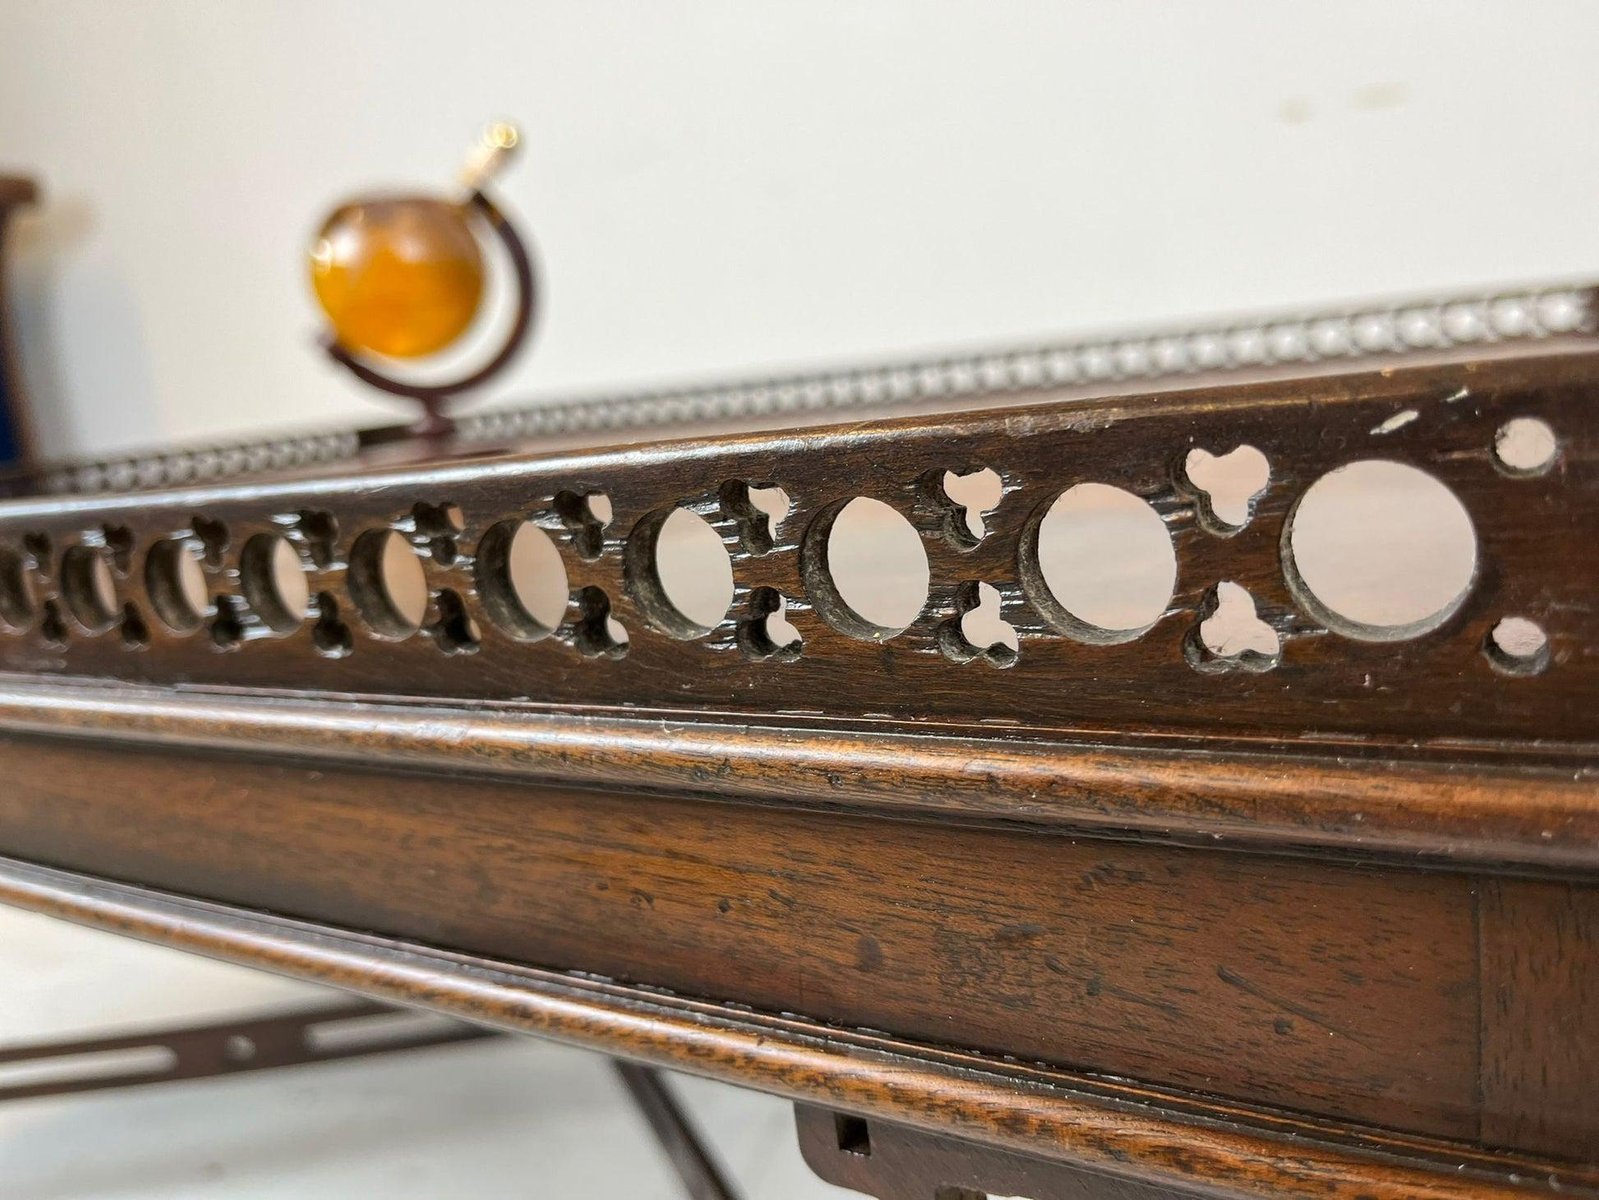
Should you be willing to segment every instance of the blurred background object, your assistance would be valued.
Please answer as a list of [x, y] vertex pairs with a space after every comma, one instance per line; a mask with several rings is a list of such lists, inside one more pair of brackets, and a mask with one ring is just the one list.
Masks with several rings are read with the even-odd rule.
[[22, 365], [11, 327], [6, 284], [8, 277], [5, 268], [8, 227], [14, 214], [38, 199], [38, 185], [28, 177], [0, 175], [0, 472], [28, 468], [33, 458], [30, 414]]
[[[410, 431], [424, 438], [438, 440], [455, 432], [455, 422], [446, 409], [466, 394], [490, 384], [511, 365], [531, 333], [535, 302], [533, 270], [528, 251], [511, 218], [489, 197], [488, 185], [516, 151], [521, 137], [515, 125], [501, 121], [487, 125], [471, 150], [458, 195], [384, 193], [345, 201], [323, 222], [309, 253], [311, 284], [331, 328], [322, 341], [331, 358], [374, 389], [414, 402], [422, 411]], [[513, 288], [510, 320], [497, 348], [456, 376], [432, 381], [417, 380], [371, 359], [404, 360], [428, 359], [454, 346], [473, 325], [482, 310], [488, 267], [479, 238], [496, 237]]]
[[375, 409], [360, 387], [306, 347], [316, 330], [297, 253], [337, 197], [371, 185], [433, 179], [486, 114], [516, 114], [532, 128], [524, 163], [502, 186], [506, 205], [534, 220], [550, 291], [537, 346], [495, 390], [489, 404], [884, 357], [1214, 315], [1590, 276], [1599, 268], [1599, 229], [1590, 217], [1599, 164], [1571, 135], [1599, 117], [1588, 75], [1599, 10], [1579, 3], [1353, 3], [1325, 9], [1242, 2], [1174, 7], [958, 3], [782, 6], [394, 2], [267, 5], [23, 0], [0, 7], [0, 165], [38, 176], [52, 203], [16, 222], [14, 298], [47, 458], [369, 423]]

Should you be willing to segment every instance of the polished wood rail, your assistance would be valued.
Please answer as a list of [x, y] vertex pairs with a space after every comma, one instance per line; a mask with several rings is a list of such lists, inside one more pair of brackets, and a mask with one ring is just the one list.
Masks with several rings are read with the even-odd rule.
[[[1599, 799], [1594, 780], [1599, 513], [1599, 355], [1573, 352], [1068, 404], [1042, 393], [1016, 409], [573, 453], [505, 453], [419, 468], [0, 505], [0, 899], [422, 1008], [760, 1087], [802, 1101], [801, 1135], [824, 1176], [883, 1195], [994, 1190], [1028, 1179], [1050, 1195], [1168, 1192], [1298, 1196], [1599, 1194]], [[1396, 471], [1471, 551], [1458, 580], [1427, 557], [1418, 592], [1445, 581], [1428, 608], [1360, 609], [1298, 541], [1336, 479]], [[1065, 497], [1103, 486], [1171, 573], [1149, 614], [1125, 624], [1100, 618], [1047, 559]], [[836, 573], [843, 511], [860, 497], [894, 510], [927, 567], [901, 621], [875, 617]], [[661, 532], [679, 510], [709, 527], [731, 577], [724, 614], [709, 620], [670, 586]], [[548, 543], [563, 580], [553, 611], [518, 590], [507, 543], [525, 523]], [[947, 1179], [888, 1170], [926, 1135], [977, 1147], [948, 1159]], [[1246, 644], [1211, 636], [1236, 588], [1254, 605]], [[880, 1128], [880, 1162], [815, 1157], [818, 1138], [857, 1145]], [[413, 612], [388, 575], [396, 553], [423, 582]], [[1267, 464], [1245, 487], [1215, 481], [1214, 462], [1253, 463]], [[989, 605], [1014, 638], [979, 637], [966, 617]], [[998, 487], [981, 503], [960, 482], [988, 471]]]
[[1536, 1191], [1583, 1195], [1599, 1193], [1599, 1171], [1571, 1160], [1513, 1153], [1244, 1105], [899, 1038], [695, 999], [575, 973], [551, 972], [228, 908], [20, 863], [0, 863], [0, 897], [10, 903], [164, 944], [462, 1017], [485, 1026], [526, 1033], [758, 1088], [764, 1091], [1036, 1157], [1179, 1189], [1238, 1196], [1350, 1197], [1385, 1194], [1425, 1197], [1517, 1197]]

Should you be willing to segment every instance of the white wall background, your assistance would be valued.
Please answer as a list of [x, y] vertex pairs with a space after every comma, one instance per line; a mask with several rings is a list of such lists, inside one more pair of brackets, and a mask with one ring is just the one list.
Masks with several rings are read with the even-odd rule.
[[1599, 271], [1599, 89], [1592, 85], [1599, 7], [1585, 3], [1100, 4], [819, 0], [803, 3], [329, 2], [0, 0], [0, 166], [39, 174], [49, 203], [17, 232], [23, 348], [50, 453], [83, 453], [274, 429], [373, 422], [393, 415], [326, 364], [311, 345], [317, 323], [303, 275], [303, 247], [332, 201], [373, 184], [445, 185], [481, 122], [503, 114], [525, 123], [528, 151], [504, 189], [538, 242], [548, 289], [536, 348], [496, 397], [517, 398], [1062, 332], [1161, 318]]

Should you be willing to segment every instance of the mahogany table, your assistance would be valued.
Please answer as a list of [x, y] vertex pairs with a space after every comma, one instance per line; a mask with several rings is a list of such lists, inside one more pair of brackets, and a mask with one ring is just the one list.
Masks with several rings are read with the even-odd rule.
[[[1599, 685], [1599, 351], [1576, 335], [1537, 345], [1486, 344], [1353, 374], [1305, 355], [1258, 382], [1147, 384], [1135, 369], [1063, 380], [1046, 355], [845, 378], [855, 397], [925, 400], [912, 416], [827, 425], [825, 386], [766, 387], [745, 432], [657, 442], [539, 429], [540, 417], [482, 419], [450, 460], [337, 462], [338, 445], [305, 443], [273, 467], [271, 448], [79, 468], [52, 481], [80, 491], [0, 505], [0, 900], [412, 1007], [791, 1097], [806, 1159], [824, 1178], [883, 1197], [1075, 1196], [1492, 1197], [1599, 1194], [1599, 851], [1594, 712]], [[1323, 605], [1287, 550], [1308, 489], [1333, 470], [1371, 459], [1418, 468], [1460, 500], [1475, 538], [1475, 567], [1460, 598], [1424, 627], [1376, 630]], [[1149, 628], [1114, 635], [1078, 620], [1039, 563], [1039, 540], [1056, 497], [1085, 481], [1131, 491], [1160, 516], [1176, 553], [1175, 591]], [[830, 537], [852, 497], [886, 503], [914, 529], [928, 561], [928, 594], [902, 632], [872, 624], [830, 575]], [[664, 519], [680, 507], [705, 519], [731, 556], [733, 603], [708, 629], [675, 606], [654, 554]], [[510, 590], [510, 533], [528, 520], [558, 549], [567, 599], [547, 626]], [[1189, 453], [1261, 450], [1270, 482], [1243, 502], [1205, 490]], [[1227, 583], [1246, 589], [1268, 640], [1239, 651], [1205, 640]], [[415, 629], [385, 574], [385, 530], [419, 563], [427, 600]], [[1554, 434], [1543, 461], [1507, 459], [1504, 429], [1520, 418]], [[1017, 643], [974, 641], [966, 617], [988, 597]], [[998, 499], [975, 512], [955, 482], [983, 469], [999, 476]], [[304, 611], [270, 564], [281, 545], [307, 589]], [[1539, 626], [1540, 645], [1509, 645], [1506, 617]], [[204, 587], [185, 597], [174, 563], [192, 554]], [[780, 521], [760, 502], [776, 487], [790, 503]], [[650, 397], [652, 420], [692, 402]]]

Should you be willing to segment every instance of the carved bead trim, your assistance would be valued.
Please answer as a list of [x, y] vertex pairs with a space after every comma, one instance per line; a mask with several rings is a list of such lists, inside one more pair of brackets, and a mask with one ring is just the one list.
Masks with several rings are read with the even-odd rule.
[[[1540, 341], [1599, 330], [1594, 288], [1579, 285], [1456, 295], [1303, 313], [1267, 315], [1186, 329], [1166, 329], [999, 348], [968, 355], [841, 368], [774, 379], [737, 381], [714, 387], [578, 397], [524, 407], [465, 414], [458, 426], [462, 440], [490, 444], [516, 439], [642, 427], [680, 425], [864, 407], [882, 408], [1027, 390], [1133, 380], [1173, 379], [1246, 369], [1434, 353], [1454, 348]], [[353, 431], [288, 437], [56, 465], [45, 470], [41, 488], [51, 494], [122, 492], [248, 477], [352, 460], [361, 451], [361, 437]]]

